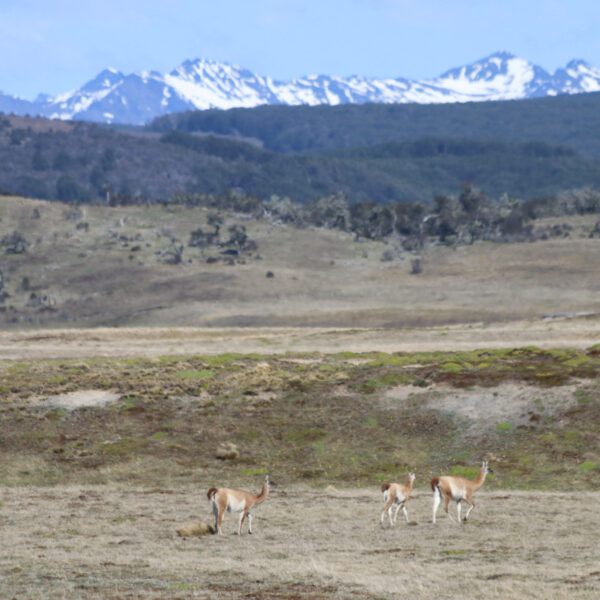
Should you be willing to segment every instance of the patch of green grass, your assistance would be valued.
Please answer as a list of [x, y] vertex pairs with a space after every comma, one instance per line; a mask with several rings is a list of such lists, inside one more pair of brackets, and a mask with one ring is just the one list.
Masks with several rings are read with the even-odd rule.
[[153, 434], [152, 437], [155, 440], [160, 440], [164, 437], [165, 433], [166, 432], [160, 431]]
[[575, 390], [574, 395], [580, 403], [587, 403], [592, 402], [592, 398], [587, 394], [590, 393], [585, 390]]
[[120, 398], [119, 400], [114, 406], [120, 410], [124, 411], [128, 411], [136, 408], [142, 405], [142, 399], [135, 395], [127, 395]]
[[149, 441], [131, 437], [127, 437], [120, 439], [113, 442], [100, 444], [99, 450], [101, 454], [116, 456], [121, 457], [132, 456], [138, 453], [142, 450], [147, 447]]
[[54, 384], [59, 384], [68, 381], [68, 378], [64, 376], [56, 376], [50, 379], [49, 378], [49, 383]]
[[413, 384], [417, 380], [414, 375], [404, 372], [387, 372], [381, 374], [379, 377], [366, 380], [355, 386], [363, 393], [373, 393], [382, 388], [389, 388], [401, 385], [406, 385]]
[[468, 479], [475, 479], [479, 472], [479, 468], [475, 467], [467, 467], [460, 465], [455, 465], [450, 468], [450, 475], [455, 476], [459, 476], [464, 477]]
[[118, 360], [119, 364], [126, 366], [136, 366], [145, 362], [148, 359], [138, 358], [123, 358]]
[[197, 379], [197, 380], [209, 378], [214, 377], [215, 373], [214, 371], [205, 369], [196, 371], [188, 370], [178, 371], [176, 374], [177, 376], [188, 379]]
[[218, 355], [210, 355], [193, 357], [211, 366], [225, 366], [237, 361], [246, 360], [256, 361], [265, 359], [264, 355], [256, 353], [243, 354], [235, 353], [226, 353]]
[[119, 517], [112, 520], [112, 523], [119, 524], [127, 522], [136, 522], [137, 518], [133, 516], [128, 516], [126, 517]]
[[593, 461], [585, 461], [579, 465], [579, 468], [583, 471], [589, 471], [593, 470], [598, 469], [600, 465], [597, 462]]
[[183, 358], [180, 356], [159, 356], [158, 359], [159, 362], [165, 364], [180, 362]]
[[441, 365], [440, 370], [445, 373], [459, 373], [463, 371], [465, 367], [461, 364], [454, 362], [446, 362]]
[[264, 475], [268, 474], [268, 469], [266, 468], [250, 468], [243, 470], [241, 474], [244, 476], [260, 475]]
[[343, 351], [345, 352], [340, 352], [333, 355], [333, 358], [346, 359], [352, 359], [363, 358], [364, 354], [353, 352], [347, 351]]
[[282, 438], [284, 441], [294, 443], [303, 443], [314, 442], [325, 438], [328, 434], [328, 432], [320, 428], [295, 429], [288, 429], [283, 433]]
[[379, 425], [377, 418], [373, 417], [369, 417], [363, 423], [365, 427], [373, 428], [377, 428]]
[[567, 360], [563, 361], [562, 365], [569, 367], [579, 367], [586, 364], [590, 363], [594, 360], [584, 355], [580, 355], [575, 357], [574, 357]]
[[512, 423], [508, 422], [501, 422], [496, 425], [496, 431], [500, 433], [505, 432], [511, 431], [514, 427]]
[[66, 409], [57, 409], [46, 413], [45, 418], [51, 421], [57, 421], [70, 412]]
[[198, 589], [198, 586], [194, 584], [183, 582], [176, 582], [172, 583], [169, 583], [169, 589], [180, 591], [187, 591], [194, 590]]

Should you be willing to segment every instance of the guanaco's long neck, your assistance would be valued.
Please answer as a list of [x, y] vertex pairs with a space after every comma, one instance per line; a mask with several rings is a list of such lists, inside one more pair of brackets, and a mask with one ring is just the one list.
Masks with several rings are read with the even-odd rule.
[[412, 491], [413, 483], [414, 480], [410, 477], [408, 477], [407, 480], [406, 486], [405, 486], [408, 493], [409, 493]]
[[263, 485], [261, 492], [257, 495], [255, 497], [256, 502], [254, 503], [258, 504], [262, 503], [267, 498], [268, 494], [268, 486], [266, 482]]
[[481, 469], [478, 474], [477, 478], [474, 480], [473, 485], [473, 491], [475, 491], [480, 488], [483, 484], [485, 480], [487, 472], [485, 469]]

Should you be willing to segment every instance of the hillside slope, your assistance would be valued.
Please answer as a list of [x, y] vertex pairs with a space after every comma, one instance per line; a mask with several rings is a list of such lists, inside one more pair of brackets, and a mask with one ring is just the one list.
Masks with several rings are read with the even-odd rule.
[[[589, 236], [599, 217], [595, 215], [545, 220], [548, 225], [570, 222], [572, 229], [563, 237], [534, 242], [513, 244], [480, 242], [456, 248], [435, 244], [421, 253], [422, 274], [411, 274], [413, 254], [390, 242], [359, 241], [351, 233], [312, 227], [297, 229], [267, 219], [249, 220], [243, 215], [222, 212], [218, 245], [188, 246], [193, 230], [214, 231], [213, 209], [176, 206], [84, 207], [4, 197], [0, 203], [0, 242], [3, 302], [0, 307], [0, 325], [4, 328], [158, 325], [171, 326], [277, 326], [406, 327], [538, 318], [547, 313], [600, 312], [600, 264], [597, 260], [600, 239]], [[243, 246], [227, 240], [247, 236]]]

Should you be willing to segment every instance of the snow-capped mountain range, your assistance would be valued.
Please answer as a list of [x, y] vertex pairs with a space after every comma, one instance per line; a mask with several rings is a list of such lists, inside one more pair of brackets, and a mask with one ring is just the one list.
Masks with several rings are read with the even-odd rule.
[[143, 124], [162, 114], [187, 110], [216, 108], [251, 107], [267, 104], [307, 105], [357, 103], [442, 103], [518, 99], [600, 91], [600, 70], [581, 60], [572, 60], [565, 67], [550, 73], [526, 60], [506, 52], [497, 52], [472, 64], [452, 69], [431, 80], [411, 80], [403, 78], [376, 79], [358, 76], [340, 77], [321, 75], [304, 77], [285, 82], [258, 75], [246, 69], [230, 64], [201, 59], [186, 61], [165, 76], [152, 70], [126, 75], [113, 69], [106, 69], [79, 89], [54, 97], [43, 95], [31, 101], [0, 93], [0, 112], [37, 115], [59, 119], [73, 119], [112, 123]]

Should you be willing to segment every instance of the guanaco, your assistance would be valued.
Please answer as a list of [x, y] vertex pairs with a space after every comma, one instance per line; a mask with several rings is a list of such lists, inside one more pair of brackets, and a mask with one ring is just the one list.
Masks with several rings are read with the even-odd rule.
[[215, 530], [222, 536], [222, 522], [225, 511], [235, 513], [240, 513], [237, 535], [241, 535], [241, 527], [247, 515], [248, 519], [248, 533], [252, 534], [251, 526], [252, 522], [252, 516], [250, 509], [255, 506], [264, 502], [268, 495], [270, 488], [276, 487], [275, 482], [269, 480], [269, 476], [267, 475], [260, 493], [256, 495], [244, 490], [225, 488], [217, 488], [213, 487], [208, 490], [207, 495], [208, 500], [212, 503], [212, 508], [215, 519]]
[[469, 506], [463, 520], [465, 523], [475, 504], [472, 499], [472, 494], [480, 488], [483, 484], [487, 474], [494, 473], [488, 465], [487, 461], [483, 461], [476, 479], [470, 480], [460, 476], [446, 476], [436, 477], [431, 480], [431, 487], [433, 491], [433, 523], [436, 523], [436, 514], [443, 495], [445, 502], [444, 509], [452, 521], [453, 519], [448, 510], [450, 500], [454, 500], [457, 505], [457, 518], [459, 523], [461, 516], [461, 501], [465, 501]]
[[[391, 528], [396, 524], [399, 509], [402, 509], [405, 518], [407, 523], [409, 522], [406, 506], [407, 501], [412, 491], [413, 483], [416, 477], [414, 472], [409, 472], [405, 486], [399, 483], [383, 483], [381, 487], [385, 503], [382, 510], [380, 522], [383, 526], [384, 516], [387, 509]], [[393, 519], [392, 512], [394, 504], [397, 505]]]

